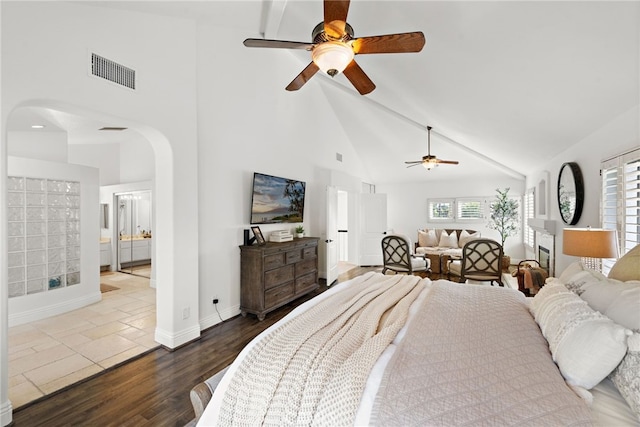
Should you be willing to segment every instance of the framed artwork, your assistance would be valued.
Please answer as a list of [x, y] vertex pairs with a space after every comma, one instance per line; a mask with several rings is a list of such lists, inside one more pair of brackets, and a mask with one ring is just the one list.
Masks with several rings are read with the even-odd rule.
[[252, 226], [251, 229], [255, 237], [258, 244], [258, 245], [262, 245], [266, 244], [266, 242], [261, 231], [259, 226]]

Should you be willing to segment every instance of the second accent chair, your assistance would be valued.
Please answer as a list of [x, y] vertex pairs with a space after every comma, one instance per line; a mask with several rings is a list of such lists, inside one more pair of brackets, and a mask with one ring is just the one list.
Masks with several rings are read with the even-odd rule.
[[388, 235], [383, 238], [381, 243], [383, 256], [383, 268], [382, 273], [385, 274], [387, 270], [391, 270], [397, 273], [405, 273], [409, 274], [420, 273], [430, 273], [430, 260], [420, 255], [415, 256], [412, 252], [412, 246], [410, 241], [406, 236], [400, 235]]
[[489, 239], [476, 239], [465, 244], [462, 250], [462, 259], [450, 261], [449, 266], [448, 279], [453, 275], [459, 277], [459, 282], [463, 284], [466, 280], [483, 281], [497, 282], [499, 286], [504, 286], [502, 279], [502, 267], [503, 249], [499, 242]]

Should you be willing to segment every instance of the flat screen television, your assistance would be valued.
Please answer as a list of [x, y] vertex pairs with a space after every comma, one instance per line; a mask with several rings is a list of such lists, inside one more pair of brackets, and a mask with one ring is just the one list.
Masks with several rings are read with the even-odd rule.
[[306, 184], [302, 181], [294, 180], [255, 172], [253, 178], [251, 212], [251, 224], [299, 223], [303, 222], [304, 205]]

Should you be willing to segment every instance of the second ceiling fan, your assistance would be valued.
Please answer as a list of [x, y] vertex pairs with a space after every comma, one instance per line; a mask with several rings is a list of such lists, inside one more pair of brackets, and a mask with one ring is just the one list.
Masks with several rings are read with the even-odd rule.
[[406, 161], [405, 164], [408, 164], [407, 168], [422, 164], [424, 168], [428, 170], [432, 169], [440, 164], [451, 164], [456, 165], [460, 163], [458, 161], [450, 160], [445, 160], [439, 159], [435, 156], [430, 154], [430, 136], [432, 127], [427, 125], [428, 137], [428, 154], [422, 157], [422, 160], [414, 161]]
[[417, 52], [421, 51], [425, 43], [425, 38], [423, 32], [414, 32], [355, 38], [353, 28], [346, 22], [350, 0], [324, 0], [324, 20], [312, 30], [312, 43], [276, 40], [258, 39], [249, 38], [244, 41], [246, 47], [304, 49], [312, 52], [312, 62], [285, 88], [291, 92], [299, 89], [320, 70], [326, 73], [332, 77], [342, 72], [358, 91], [362, 95], [372, 92], [376, 86], [355, 61], [354, 56], [360, 54]]

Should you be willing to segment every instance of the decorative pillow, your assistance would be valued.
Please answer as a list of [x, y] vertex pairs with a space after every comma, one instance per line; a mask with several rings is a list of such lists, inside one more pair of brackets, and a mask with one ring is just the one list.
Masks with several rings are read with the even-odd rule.
[[553, 357], [567, 383], [571, 385], [591, 389], [614, 370], [625, 355], [627, 348], [627, 337], [632, 332], [592, 309], [587, 303], [574, 293], [562, 288], [560, 283], [548, 285], [551, 289], [544, 291], [546, 286], [534, 297], [539, 299], [537, 303], [532, 303], [535, 319], [548, 342]]
[[477, 239], [481, 237], [480, 232], [469, 233], [467, 230], [462, 230], [460, 234], [460, 236], [458, 244], [460, 248], [464, 247], [465, 244], [472, 240]]
[[592, 282], [596, 282], [606, 280], [606, 276], [601, 273], [594, 270], [586, 269], [571, 276], [567, 281], [558, 281], [564, 284], [570, 290], [574, 292], [579, 295], [583, 294], [584, 289], [582, 289], [586, 283]]
[[625, 327], [640, 333], [640, 281], [627, 281], [618, 286], [622, 289], [618, 292], [618, 295], [609, 305], [604, 312], [605, 315], [615, 322]]
[[585, 270], [585, 268], [581, 261], [576, 261], [568, 266], [562, 273], [558, 279], [563, 283], [567, 283], [571, 278], [573, 276], [581, 271]]
[[444, 229], [441, 234], [438, 246], [442, 247], [457, 248], [458, 248], [458, 242], [457, 235], [455, 231], [451, 231], [451, 234], [447, 234], [447, 233]]
[[640, 421], [640, 334], [636, 333], [628, 338], [628, 350], [626, 355], [622, 361], [610, 376], [612, 381], [625, 399]]
[[609, 272], [608, 277], [622, 281], [640, 280], [640, 245], [637, 245], [628, 252], [617, 261]]
[[435, 230], [431, 229], [432, 230], [418, 230], [418, 247], [434, 247], [438, 246], [438, 241], [436, 237]]

